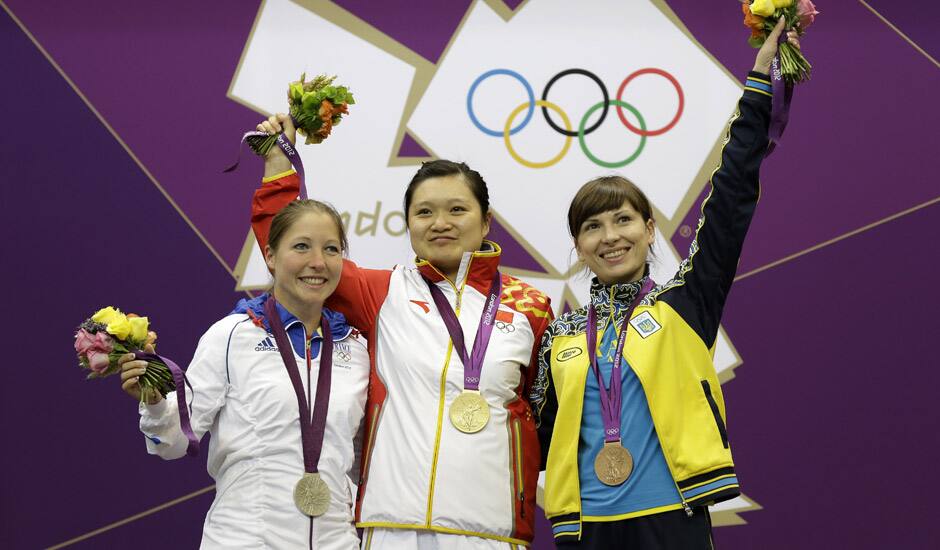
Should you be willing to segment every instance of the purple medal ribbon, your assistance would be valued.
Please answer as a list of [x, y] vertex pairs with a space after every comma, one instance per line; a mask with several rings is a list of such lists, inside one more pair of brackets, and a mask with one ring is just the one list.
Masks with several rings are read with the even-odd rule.
[[605, 429], [605, 442], [620, 442], [621, 386], [622, 382], [620, 374], [621, 370], [622, 354], [630, 318], [634, 310], [641, 300], [650, 292], [654, 284], [652, 280], [648, 278], [626, 312], [618, 339], [612, 367], [610, 390], [606, 388], [602, 374], [597, 364], [596, 352], [597, 326], [596, 311], [591, 303], [588, 307], [588, 315], [586, 333], [589, 358], [592, 369], [599, 385], [601, 401], [601, 413]]
[[[779, 51], [773, 59], [770, 73], [773, 93], [770, 125], [768, 135], [770, 140], [767, 149], [765, 157], [772, 153], [783, 134], [788, 122], [789, 110], [794, 88], [783, 79]], [[787, 32], [781, 32], [778, 41], [778, 46], [787, 41]]]
[[332, 336], [330, 324], [325, 315], [321, 315], [321, 330], [323, 334], [320, 357], [320, 368], [317, 381], [317, 387], [312, 418], [310, 412], [310, 407], [306, 398], [300, 374], [290, 341], [276, 308], [276, 300], [271, 294], [265, 304], [265, 313], [295, 392], [300, 412], [299, 416], [305, 473], [318, 473], [318, 463], [321, 452], [329, 403], [332, 365]]
[[[304, 169], [302, 160], [297, 150], [295, 145], [291, 144], [283, 132], [278, 135], [276, 144], [284, 153], [297, 173], [300, 179], [300, 192], [299, 196], [300, 200], [305, 200], [308, 198], [305, 184]], [[270, 136], [267, 133], [258, 131], [249, 131], [244, 134], [240, 143], [238, 155], [236, 162], [224, 170], [225, 173], [235, 171], [239, 165], [241, 153], [246, 142], [251, 138], [265, 138]], [[291, 116], [292, 122], [296, 125], [296, 120]]]
[[161, 362], [166, 365], [172, 374], [177, 395], [177, 402], [179, 413], [181, 430], [188, 440], [186, 454], [192, 457], [198, 456], [199, 452], [199, 442], [192, 429], [189, 413], [186, 401], [186, 387], [190, 386], [190, 391], [194, 391], [186, 378], [183, 370], [171, 360], [165, 357], [151, 353], [147, 353], [139, 350], [134, 352], [135, 359], [153, 362]]
[[437, 309], [443, 319], [454, 346], [464, 366], [464, 389], [478, 391], [483, 365], [483, 361], [495, 321], [495, 315], [498, 308], [501, 291], [501, 274], [497, 271], [494, 276], [488, 295], [486, 305], [482, 313], [471, 354], [467, 354], [462, 327], [454, 312], [443, 293], [436, 285], [425, 279], [430, 290]]

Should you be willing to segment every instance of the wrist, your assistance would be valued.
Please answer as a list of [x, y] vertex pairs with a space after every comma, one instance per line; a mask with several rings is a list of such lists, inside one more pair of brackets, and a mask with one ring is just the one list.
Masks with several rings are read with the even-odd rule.
[[279, 174], [291, 170], [292, 166], [289, 160], [283, 154], [275, 157], [265, 159], [264, 174], [265, 178]]

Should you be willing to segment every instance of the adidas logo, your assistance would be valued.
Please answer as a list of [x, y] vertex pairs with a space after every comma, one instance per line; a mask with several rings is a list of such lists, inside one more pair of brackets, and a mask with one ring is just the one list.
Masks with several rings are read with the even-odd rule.
[[254, 347], [255, 351], [279, 351], [275, 344], [270, 337], [266, 337]]

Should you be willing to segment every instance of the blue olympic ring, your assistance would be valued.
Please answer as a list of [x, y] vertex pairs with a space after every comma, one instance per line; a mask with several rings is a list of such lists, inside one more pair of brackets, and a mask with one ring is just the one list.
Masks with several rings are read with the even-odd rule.
[[469, 90], [466, 101], [468, 113], [472, 122], [479, 130], [488, 135], [495, 137], [503, 137], [503, 131], [492, 130], [484, 126], [476, 117], [472, 105], [472, 99], [476, 89], [483, 81], [492, 76], [499, 75], [503, 75], [510, 76], [522, 83], [526, 90], [528, 97], [528, 110], [524, 119], [514, 128], [509, 131], [510, 135], [513, 135], [525, 127], [528, 123], [533, 115], [536, 103], [533, 90], [528, 82], [523, 76], [516, 72], [508, 69], [493, 69], [482, 74], [474, 81]]

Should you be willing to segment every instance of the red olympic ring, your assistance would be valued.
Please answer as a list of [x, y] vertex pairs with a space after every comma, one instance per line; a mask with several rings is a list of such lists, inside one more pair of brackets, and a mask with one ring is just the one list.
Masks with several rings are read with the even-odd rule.
[[682, 88], [678, 81], [669, 73], [663, 70], [654, 68], [644, 68], [636, 71], [627, 77], [620, 85], [616, 97], [617, 101], [622, 101], [622, 95], [627, 85], [636, 77], [645, 74], [657, 74], [669, 80], [676, 89], [678, 96], [678, 109], [673, 119], [665, 126], [659, 129], [649, 130], [644, 130], [633, 126], [624, 114], [621, 106], [616, 104], [616, 109], [618, 116], [623, 124], [631, 131], [641, 136], [655, 136], [660, 135], [668, 131], [676, 125], [682, 115], [684, 107], [684, 96]]

